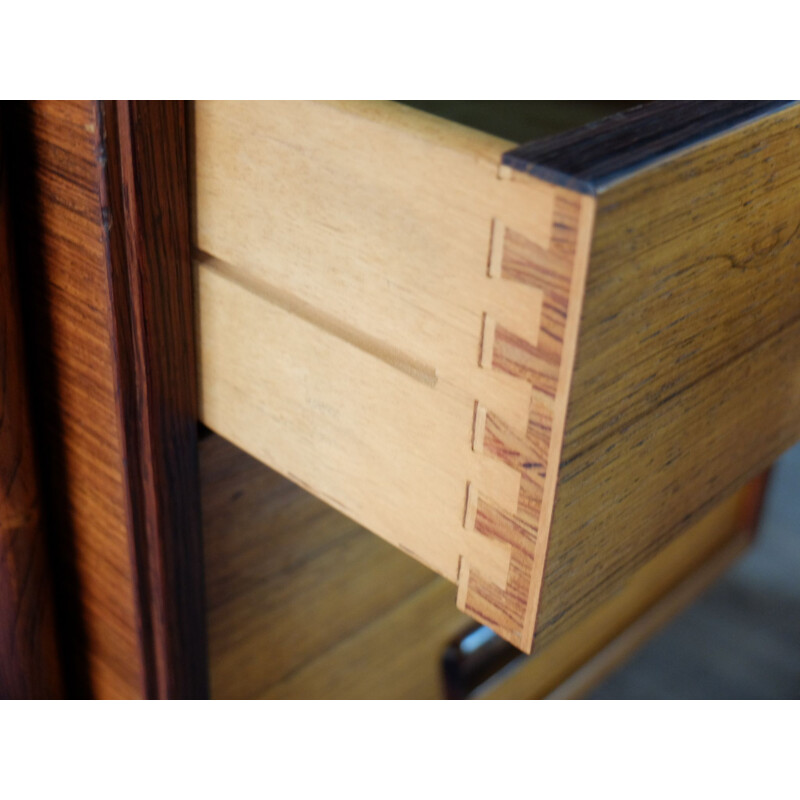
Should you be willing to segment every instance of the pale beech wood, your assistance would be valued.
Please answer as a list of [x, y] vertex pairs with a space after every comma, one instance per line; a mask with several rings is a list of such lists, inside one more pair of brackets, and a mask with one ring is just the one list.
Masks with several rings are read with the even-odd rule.
[[459, 586], [458, 605], [526, 651], [531, 649], [589, 249], [594, 200], [499, 167], [508, 143], [392, 105], [262, 104], [197, 103], [195, 108], [197, 288], [201, 374], [201, 417], [206, 424]]
[[[38, 454], [41, 507], [47, 532], [65, 696], [98, 698], [207, 697], [196, 446], [197, 418], [186, 123], [183, 102], [24, 102], [3, 107], [14, 151], [8, 163], [15, 208], [14, 227], [31, 415]], [[33, 560], [24, 583], [37, 601], [45, 601]], [[28, 474], [32, 447], [25, 444], [22, 477]]]
[[[390, 104], [195, 104], [195, 196], [202, 418], [206, 424], [459, 586], [457, 605], [525, 651], [559, 636], [620, 589], [632, 574], [709, 509], [763, 469], [800, 435], [800, 307], [797, 300], [799, 106], [782, 107], [747, 118], [725, 106], [722, 126], [689, 124], [706, 138], [685, 143], [674, 125], [666, 146], [641, 146], [630, 129], [633, 151], [658, 154], [652, 162], [621, 159], [625, 171], [592, 186], [585, 169], [578, 180], [526, 162], [524, 149], [499, 161], [506, 142]], [[569, 140], [591, 151], [626, 124], [620, 116]], [[657, 111], [646, 115], [645, 143], [657, 137]]]
[[[451, 585], [218, 436], [211, 435], [201, 442], [200, 449], [212, 696], [222, 698], [277, 697], [300, 698], [442, 698], [441, 658], [447, 643], [467, 629], [471, 621], [454, 607]], [[719, 505], [650, 561], [619, 592], [574, 629], [510, 668], [480, 691], [478, 696], [518, 698], [545, 697], [618, 641], [642, 614], [646, 614], [732, 545], [739, 543], [738, 533], [752, 524], [750, 489], [744, 489]]]

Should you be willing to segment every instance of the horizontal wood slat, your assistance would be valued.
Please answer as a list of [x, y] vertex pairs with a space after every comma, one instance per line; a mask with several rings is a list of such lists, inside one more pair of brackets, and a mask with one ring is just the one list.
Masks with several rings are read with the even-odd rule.
[[207, 697], [206, 649], [204, 636], [201, 535], [198, 504], [196, 366], [190, 250], [189, 178], [185, 107], [181, 102], [25, 102], [11, 105], [15, 151], [10, 173], [15, 197], [20, 284], [36, 442], [43, 456], [41, 490], [53, 557], [56, 606], [67, 695], [80, 698]]

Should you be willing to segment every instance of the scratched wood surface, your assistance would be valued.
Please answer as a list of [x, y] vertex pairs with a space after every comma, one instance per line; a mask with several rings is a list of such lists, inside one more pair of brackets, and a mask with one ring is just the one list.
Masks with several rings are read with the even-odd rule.
[[[454, 606], [452, 585], [217, 435], [210, 435], [200, 442], [200, 454], [206, 570], [211, 697], [220, 698], [366, 698], [433, 699], [445, 696], [441, 659], [447, 644], [474, 624]], [[585, 621], [545, 647], [538, 648], [534, 657], [517, 661], [498, 679], [483, 686], [475, 696], [505, 698], [544, 697], [610, 645], [638, 619], [729, 546], [739, 546], [738, 533], [752, 525], [753, 486], [724, 501], [633, 576], [620, 593], [596, 609]]]
[[37, 102], [15, 105], [13, 186], [19, 205], [21, 289], [39, 449], [45, 453], [42, 490], [47, 505], [68, 695], [109, 698], [202, 696], [207, 693], [196, 459], [195, 361], [188, 243], [189, 229], [185, 124], [182, 104]]
[[2, 133], [3, 116], [0, 114], [0, 699], [51, 699], [60, 697], [63, 690], [61, 668], [57, 650], [55, 618], [42, 505], [35, 462], [32, 423], [29, 405], [23, 334], [13, 250], [6, 163], [10, 157]]

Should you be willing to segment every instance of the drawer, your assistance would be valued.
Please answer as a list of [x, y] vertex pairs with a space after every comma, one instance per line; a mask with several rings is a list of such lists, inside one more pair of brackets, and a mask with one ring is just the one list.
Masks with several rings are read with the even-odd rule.
[[193, 108], [193, 207], [201, 420], [210, 428], [451, 583], [458, 607], [524, 651], [556, 638], [614, 595], [634, 573], [716, 504], [754, 476], [800, 436], [800, 301], [798, 297], [798, 106], [772, 103], [654, 104], [523, 146], [404, 106], [393, 104], [237, 103], [197, 102]]

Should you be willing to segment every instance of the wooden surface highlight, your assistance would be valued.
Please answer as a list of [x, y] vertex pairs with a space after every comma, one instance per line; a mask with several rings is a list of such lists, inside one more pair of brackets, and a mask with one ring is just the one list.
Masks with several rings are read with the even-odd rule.
[[42, 480], [55, 557], [60, 632], [62, 637], [68, 695], [115, 698], [204, 695], [205, 691], [200, 534], [197, 507], [193, 334], [188, 235], [185, 134], [182, 104], [140, 104], [40, 102], [16, 105], [14, 130], [20, 154], [14, 165], [13, 186], [21, 201], [17, 225], [26, 248], [21, 252], [21, 289], [40, 450], [48, 453]]
[[[592, 200], [518, 174], [497, 174], [503, 143], [458, 128], [451, 138], [432, 136], [428, 117], [405, 109], [397, 120], [384, 106], [196, 103], [195, 108], [196, 259], [201, 373], [201, 418], [209, 426], [462, 587], [458, 597], [477, 619], [492, 619], [498, 632], [530, 650], [542, 567], [532, 556], [536, 541], [545, 546], [554, 491], [591, 226]], [[526, 443], [512, 460], [482, 444], [475, 423], [485, 419], [497, 435]], [[537, 499], [526, 496], [525, 482], [537, 485]]]
[[31, 412], [29, 408], [23, 334], [12, 242], [6, 167], [11, 158], [2, 131], [3, 115], [0, 114], [0, 699], [56, 699], [63, 693], [60, 661], [57, 650], [54, 605], [38, 479], [35, 464]]
[[33, 406], [39, 425], [36, 431], [38, 450], [44, 453], [42, 492], [46, 500], [53, 547], [60, 631], [68, 696], [122, 698], [142, 696], [143, 689], [135, 593], [127, 530], [124, 462], [120, 450], [117, 389], [114, 373], [114, 354], [103, 214], [98, 191], [100, 146], [97, 108], [91, 103], [52, 103], [15, 105], [14, 134], [20, 156], [13, 166], [13, 190], [20, 199], [19, 229], [20, 289], [23, 303]]

